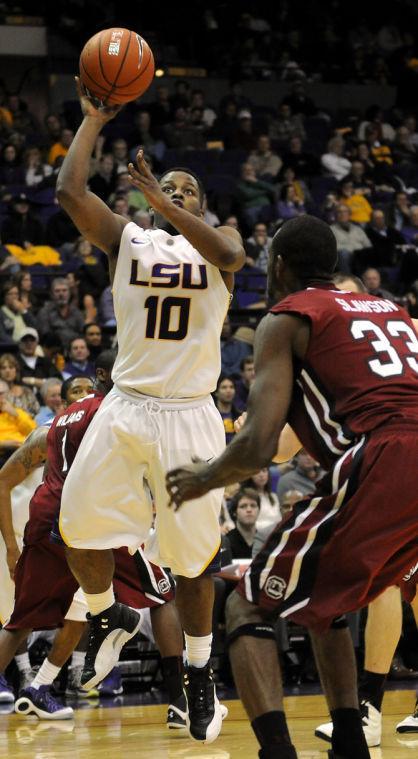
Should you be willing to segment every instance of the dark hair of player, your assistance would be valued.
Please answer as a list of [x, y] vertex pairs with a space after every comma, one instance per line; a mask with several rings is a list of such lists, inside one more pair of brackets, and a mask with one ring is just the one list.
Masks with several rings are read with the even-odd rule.
[[337, 262], [337, 250], [336, 239], [329, 225], [325, 222], [311, 215], [305, 214], [286, 221], [274, 235], [271, 248], [271, 255], [273, 264], [279, 255], [294, 274], [301, 279], [306, 280], [316, 277], [331, 277]]
[[61, 390], [61, 397], [66, 403], [67, 401], [67, 395], [70, 388], [74, 380], [82, 379], [86, 379], [85, 375], [75, 375], [70, 377], [69, 377], [62, 383]]
[[205, 194], [205, 190], [201, 180], [193, 171], [188, 168], [184, 167], [172, 167], [164, 172], [159, 179], [160, 184], [165, 176], [173, 172], [182, 172], [194, 178], [198, 186], [199, 192], [199, 196], [201, 205], [203, 205]]
[[108, 349], [101, 352], [98, 356], [95, 362], [95, 368], [98, 369], [98, 368], [103, 369], [107, 371], [111, 371], [113, 367], [114, 363], [116, 359], [116, 351]]

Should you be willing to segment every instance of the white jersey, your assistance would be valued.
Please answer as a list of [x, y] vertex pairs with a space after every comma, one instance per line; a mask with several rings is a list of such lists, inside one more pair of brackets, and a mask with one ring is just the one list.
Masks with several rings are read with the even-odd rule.
[[218, 268], [210, 263], [181, 235], [172, 236], [162, 229], [145, 230], [129, 222], [123, 230], [113, 286], [114, 307], [117, 325], [118, 354], [112, 374], [115, 385], [127, 394], [139, 393], [160, 398], [190, 399], [206, 395], [214, 391], [221, 367], [220, 334], [230, 300], [230, 295]]

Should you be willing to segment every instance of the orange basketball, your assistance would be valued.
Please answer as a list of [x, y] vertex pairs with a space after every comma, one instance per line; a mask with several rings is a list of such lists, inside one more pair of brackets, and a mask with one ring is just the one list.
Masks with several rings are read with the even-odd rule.
[[122, 28], [110, 28], [99, 32], [89, 39], [82, 50], [79, 63], [80, 67], [80, 78], [89, 95], [97, 98], [105, 105], [123, 104], [136, 99], [146, 91], [152, 82], [155, 70], [153, 53], [145, 40], [138, 33]]

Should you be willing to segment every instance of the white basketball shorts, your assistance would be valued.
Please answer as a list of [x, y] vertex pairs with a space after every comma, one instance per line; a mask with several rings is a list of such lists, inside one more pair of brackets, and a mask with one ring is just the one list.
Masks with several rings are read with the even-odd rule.
[[163, 400], [144, 396], [133, 397], [114, 388], [103, 401], [84, 437], [68, 475], [63, 490], [60, 520], [61, 535], [69, 546], [82, 549], [107, 549], [127, 546], [132, 551], [146, 541], [153, 521], [152, 495], [156, 512], [155, 537], [146, 556], [155, 563], [171, 569], [174, 574], [191, 577], [200, 575], [211, 562], [220, 547], [219, 518], [223, 489], [212, 491], [202, 498], [187, 502], [176, 512], [168, 507], [169, 499], [165, 486], [166, 471], [191, 462], [193, 456], [208, 460], [220, 455], [225, 447], [225, 436], [223, 423], [211, 397], [184, 401]]

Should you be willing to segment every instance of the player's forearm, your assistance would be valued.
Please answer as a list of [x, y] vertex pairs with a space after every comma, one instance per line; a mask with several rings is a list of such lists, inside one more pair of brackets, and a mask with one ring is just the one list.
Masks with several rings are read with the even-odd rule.
[[66, 204], [70, 203], [74, 196], [79, 202], [87, 191], [87, 184], [89, 176], [90, 161], [97, 138], [103, 126], [103, 123], [93, 118], [85, 117], [77, 132], [65, 158], [58, 176], [56, 192], [61, 205], [65, 208]]
[[0, 531], [7, 549], [15, 547], [16, 541], [12, 518], [11, 497], [9, 488], [4, 483], [0, 483]]
[[221, 487], [247, 479], [264, 467], [269, 465], [276, 450], [276, 445], [267, 440], [261, 440], [249, 430], [243, 430], [228, 446], [220, 457], [208, 465], [204, 480], [209, 483], [211, 489]]
[[159, 207], [155, 209], [177, 229], [205, 259], [223, 271], [238, 271], [245, 264], [245, 253], [239, 238], [230, 237], [210, 226], [200, 218], [193, 215], [173, 203], [169, 200], [164, 198]]

